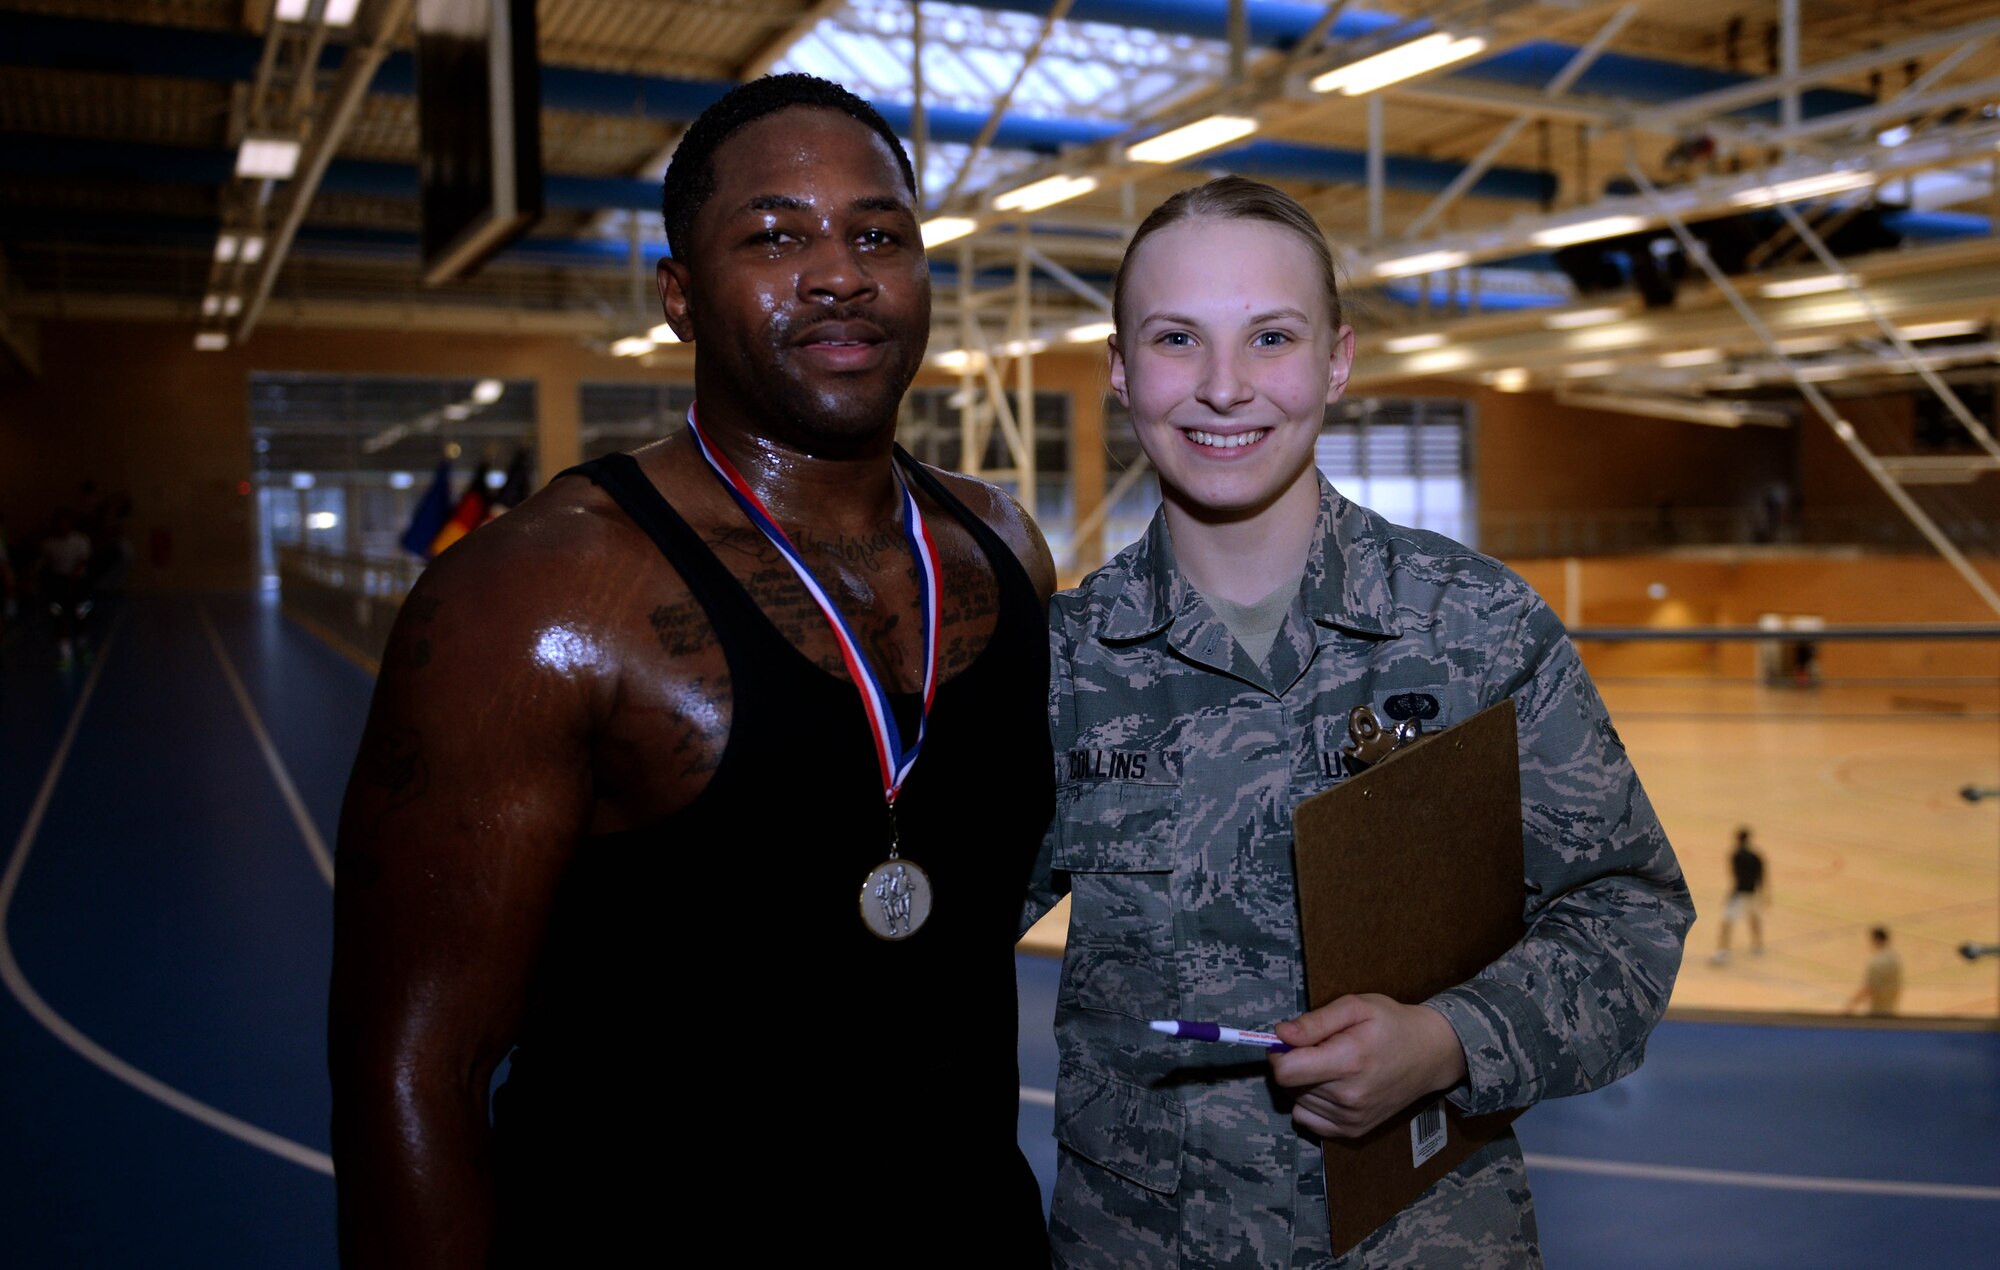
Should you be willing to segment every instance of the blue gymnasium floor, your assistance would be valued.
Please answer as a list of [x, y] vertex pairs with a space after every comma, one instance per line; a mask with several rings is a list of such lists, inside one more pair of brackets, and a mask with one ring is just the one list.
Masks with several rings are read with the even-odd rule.
[[[0, 1075], [0, 1263], [12, 1267], [326, 1267], [334, 1264], [322, 1015], [331, 928], [326, 848], [370, 687], [366, 674], [250, 596], [139, 600], [98, 628], [99, 655], [80, 671], [59, 675], [45, 631], [17, 630], [0, 642], [0, 827], [11, 846], [0, 882]], [[1548, 1263], [1554, 1267], [1991, 1267], [2000, 1244], [2000, 1034], [1672, 1023], [1660, 1028], [1643, 1071], [1598, 1095], [1541, 1105], [1522, 1120]], [[1054, 962], [1022, 957], [1022, 1142], [1046, 1185], [1055, 1163], [1052, 1126]]]

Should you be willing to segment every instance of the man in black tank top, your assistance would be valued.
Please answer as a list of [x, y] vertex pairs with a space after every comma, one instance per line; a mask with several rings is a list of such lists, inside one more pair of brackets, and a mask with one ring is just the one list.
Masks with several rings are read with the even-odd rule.
[[[908, 161], [880, 116], [832, 84], [788, 75], [737, 88], [691, 127], [665, 180], [671, 259], [659, 271], [666, 318], [697, 350], [698, 429], [580, 467], [440, 557], [409, 596], [391, 638], [341, 820], [331, 1038], [343, 1261], [364, 1266], [805, 1264], [861, 1253], [877, 1265], [1047, 1264], [1038, 1189], [1016, 1146], [1013, 945], [1026, 880], [1053, 802], [1044, 615], [1054, 571], [1040, 533], [1004, 493], [924, 468], [893, 447], [895, 415], [929, 335], [929, 288]], [[492, 1074], [511, 1052], [511, 1071], [488, 1111]]]

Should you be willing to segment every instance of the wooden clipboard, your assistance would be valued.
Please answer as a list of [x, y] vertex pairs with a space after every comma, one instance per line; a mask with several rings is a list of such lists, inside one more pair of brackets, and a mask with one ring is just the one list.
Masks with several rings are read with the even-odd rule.
[[[1315, 1009], [1347, 994], [1373, 992], [1413, 1004], [1472, 978], [1521, 939], [1525, 898], [1517, 738], [1513, 701], [1505, 700], [1458, 724], [1409, 743], [1335, 787], [1302, 802], [1295, 812], [1295, 858], [1309, 1001]], [[1333, 1252], [1344, 1254], [1410, 1204], [1521, 1113], [1517, 1110], [1469, 1117], [1430, 1094], [1361, 1138], [1323, 1140]], [[1418, 1162], [1419, 1144], [1435, 1152]]]

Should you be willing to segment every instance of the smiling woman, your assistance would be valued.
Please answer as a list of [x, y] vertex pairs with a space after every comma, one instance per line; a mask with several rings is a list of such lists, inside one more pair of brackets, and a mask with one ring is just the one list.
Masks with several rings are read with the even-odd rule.
[[[1443, 536], [1392, 524], [1327, 485], [1313, 463], [1327, 408], [1341, 396], [1353, 359], [1326, 244], [1305, 210], [1274, 188], [1227, 177], [1171, 198], [1141, 224], [1118, 275], [1110, 379], [1160, 477], [1163, 505], [1146, 536], [1053, 604], [1051, 714], [1059, 797], [1028, 917], [1070, 892], [1073, 904], [1058, 1010], [1057, 1136], [1063, 1146], [1049, 1228], [1060, 1265], [1152, 1264], [1168, 1248], [1191, 1260], [1279, 1265], [1332, 1262], [1327, 1183], [1316, 1138], [1357, 1138], [1421, 1099], [1443, 1097], [1472, 1115], [1593, 1088], [1633, 1070], [1666, 1003], [1692, 909], [1673, 854], [1561, 624], [1519, 576]], [[1306, 1003], [1292, 858], [1292, 810], [1351, 771], [1340, 750], [1349, 711], [1365, 704], [1393, 718], [1413, 700], [1443, 728], [1506, 698], [1519, 713], [1527, 936], [1474, 979], [1418, 1004], [1362, 992], [1301, 1015]], [[1355, 1264], [1450, 1264], [1539, 1265], [1539, 1246], [1518, 1143], [1503, 1134], [1351, 1251]], [[1235, 1046], [1161, 1036], [1146, 1024], [1173, 1017], [1280, 1035], [1293, 1049], [1259, 1062]]]

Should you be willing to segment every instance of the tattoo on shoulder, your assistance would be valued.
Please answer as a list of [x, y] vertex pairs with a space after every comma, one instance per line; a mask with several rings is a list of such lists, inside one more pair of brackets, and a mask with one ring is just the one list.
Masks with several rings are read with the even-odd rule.
[[403, 602], [404, 619], [409, 635], [404, 658], [405, 663], [411, 670], [420, 670], [430, 664], [433, 654], [432, 645], [427, 632], [443, 602], [440, 596], [412, 595]]
[[713, 644], [713, 632], [706, 613], [697, 602], [688, 601], [677, 604], [656, 606], [649, 615], [648, 620], [662, 649], [671, 655], [688, 656], [705, 650]]

